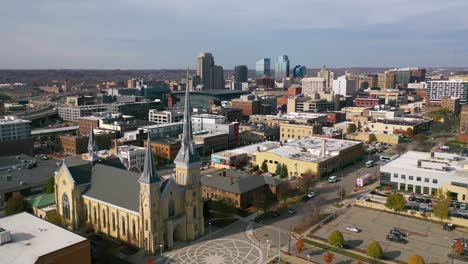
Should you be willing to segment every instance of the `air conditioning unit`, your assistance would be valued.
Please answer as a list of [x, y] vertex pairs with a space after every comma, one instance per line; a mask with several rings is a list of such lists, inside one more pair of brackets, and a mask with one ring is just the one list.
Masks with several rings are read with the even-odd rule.
[[0, 246], [11, 241], [12, 239], [10, 231], [8, 231], [2, 228], [0, 228]]

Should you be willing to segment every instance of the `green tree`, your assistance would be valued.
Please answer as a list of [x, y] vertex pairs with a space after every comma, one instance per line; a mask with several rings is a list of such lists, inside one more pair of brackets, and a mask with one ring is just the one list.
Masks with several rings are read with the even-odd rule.
[[264, 172], [268, 172], [268, 166], [266, 162], [264, 160], [263, 163], [261, 165], [261, 170]]
[[281, 175], [281, 171], [282, 167], [280, 163], [277, 163], [276, 167], [275, 174], [280, 175]]
[[285, 178], [288, 177], [289, 174], [287, 166], [284, 164], [282, 164], [280, 176], [281, 178]]
[[379, 243], [376, 241], [372, 241], [368, 246], [366, 251], [366, 255], [372, 258], [377, 259], [381, 259], [383, 256], [383, 250]]
[[337, 247], [343, 247], [344, 243], [344, 239], [343, 234], [339, 231], [338, 230], [334, 230], [330, 235], [328, 238], [328, 241], [332, 246]]
[[48, 221], [54, 224], [59, 226], [63, 226], [63, 220], [61, 216], [57, 213], [54, 213], [50, 214], [47, 218]]
[[404, 210], [406, 205], [406, 201], [404, 197], [401, 193], [393, 193], [387, 197], [387, 200], [385, 206], [390, 209], [394, 210], [396, 213], [400, 212]]
[[48, 181], [46, 186], [45, 187], [45, 191], [47, 194], [54, 193], [55, 187], [55, 180], [53, 175], [52, 177], [50, 177]]
[[255, 172], [259, 170], [260, 169], [258, 165], [256, 165], [253, 167], [253, 171], [255, 171]]
[[25, 211], [29, 211], [31, 208], [30, 204], [27, 202], [21, 194], [15, 194], [7, 200], [5, 207], [5, 211], [7, 215], [11, 215]]
[[433, 206], [433, 214], [441, 220], [447, 219], [449, 218], [450, 208], [450, 192], [444, 193], [443, 190], [438, 190], [439, 201]]
[[311, 186], [312, 187], [316, 184], [317, 180], [316, 174], [310, 169], [309, 169], [301, 175], [304, 183], [304, 187], [307, 192]]
[[408, 258], [408, 264], [425, 264], [425, 261], [424, 260], [421, 256], [417, 255], [413, 255]]
[[259, 197], [253, 200], [252, 202], [254, 207], [263, 211], [264, 212], [268, 212], [269, 209], [273, 206], [274, 202], [274, 200], [270, 198], [267, 194], [267, 197]]
[[277, 193], [277, 196], [279, 200], [283, 200], [283, 203], [286, 204], [287, 199], [290, 195], [292, 193], [292, 189], [290, 184], [288, 180], [284, 180], [280, 186], [279, 185], [279, 189]]

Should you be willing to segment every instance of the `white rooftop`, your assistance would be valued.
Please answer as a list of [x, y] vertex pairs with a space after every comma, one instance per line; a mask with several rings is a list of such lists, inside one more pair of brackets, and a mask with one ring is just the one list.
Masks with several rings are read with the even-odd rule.
[[86, 239], [73, 233], [39, 218], [25, 212], [2, 218], [0, 218], [0, 227], [11, 232], [12, 241], [0, 246], [0, 264], [35, 263], [39, 257], [86, 240]]
[[27, 120], [19, 119], [15, 117], [11, 116], [5, 116], [4, 118], [0, 119], [0, 125], [5, 124], [12, 124], [27, 123], [31, 123], [31, 121]]
[[165, 127], [179, 126], [183, 125], [183, 122], [172, 122], [170, 123], [159, 124], [144, 126], [143, 126], [139, 128], [146, 129], [153, 129]]

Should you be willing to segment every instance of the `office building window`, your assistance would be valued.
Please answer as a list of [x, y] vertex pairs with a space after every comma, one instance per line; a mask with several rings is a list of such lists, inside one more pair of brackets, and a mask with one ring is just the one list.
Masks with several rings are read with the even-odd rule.
[[398, 178], [398, 174], [395, 173], [393, 176], [394, 178]]
[[432, 183], [433, 182], [435, 184], [439, 183], [438, 182], [438, 180], [437, 179], [433, 179]]
[[424, 181], [427, 183], [429, 183], [429, 178], [425, 178]]
[[413, 180], [415, 178], [413, 176], [409, 176], [409, 180]]
[[421, 181], [421, 177], [417, 177], [416, 179], [417, 181]]

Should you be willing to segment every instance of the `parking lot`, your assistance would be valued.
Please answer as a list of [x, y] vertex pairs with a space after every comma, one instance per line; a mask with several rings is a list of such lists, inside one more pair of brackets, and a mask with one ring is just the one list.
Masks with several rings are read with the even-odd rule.
[[[444, 231], [442, 225], [414, 218], [392, 214], [374, 210], [357, 207], [352, 207], [346, 214], [342, 215], [314, 233], [314, 235], [327, 239], [330, 233], [335, 230], [339, 230], [343, 233], [347, 246], [365, 251], [368, 244], [374, 240], [378, 241], [381, 245], [387, 258], [406, 262], [409, 256], [417, 254], [425, 257], [427, 263], [445, 263], [448, 259], [447, 255], [452, 239], [464, 237], [468, 234], [457, 231]], [[386, 240], [386, 236], [391, 228], [398, 228], [402, 231], [409, 234], [407, 238], [408, 242], [406, 245]], [[353, 225], [361, 229], [361, 233], [354, 233], [345, 229], [348, 226], [353, 226]]]

